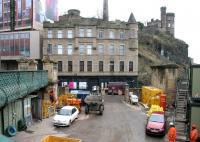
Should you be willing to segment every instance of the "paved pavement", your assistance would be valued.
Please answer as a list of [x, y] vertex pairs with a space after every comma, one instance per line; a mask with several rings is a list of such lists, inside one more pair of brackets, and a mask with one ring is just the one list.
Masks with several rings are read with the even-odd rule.
[[12, 138], [18, 142], [39, 142], [44, 136], [49, 135], [54, 135], [67, 136], [82, 139], [83, 142], [164, 142], [166, 137], [158, 137], [146, 136], [145, 131], [146, 116], [142, 109], [141, 105], [136, 106], [132, 106], [123, 102], [122, 100], [122, 96], [104, 96], [105, 102], [105, 110], [103, 116], [98, 115], [96, 114], [92, 114], [86, 115], [82, 112], [79, 117], [79, 119], [74, 122], [70, 127], [61, 127], [57, 128], [53, 126], [51, 122], [53, 118], [49, 118], [37, 123], [29, 128], [27, 132], [19, 132], [16, 136]]

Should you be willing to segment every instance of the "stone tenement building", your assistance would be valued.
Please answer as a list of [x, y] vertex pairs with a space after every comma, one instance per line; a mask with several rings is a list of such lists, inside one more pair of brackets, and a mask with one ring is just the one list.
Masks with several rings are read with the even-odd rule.
[[161, 7], [161, 20], [155, 19], [157, 20], [151, 19], [151, 21], [147, 23], [147, 27], [145, 27], [145, 30], [149, 31], [147, 32], [155, 33], [157, 31], [165, 32], [166, 33], [173, 36], [174, 38], [174, 21], [175, 23], [174, 19], [175, 15], [174, 13], [166, 13], [166, 7]]
[[61, 82], [69, 85], [69, 87], [76, 89], [90, 89], [94, 85], [99, 85], [102, 87], [106, 87], [107, 82], [126, 82], [130, 84], [130, 86], [136, 85], [138, 72], [138, 25], [132, 13], [129, 18], [128, 22], [116, 21], [108, 21], [108, 14], [104, 14], [104, 19], [90, 18], [85, 18], [80, 16], [80, 11], [74, 9], [67, 12], [69, 13], [59, 17], [59, 21], [55, 21], [54, 23], [44, 22], [43, 26], [44, 30], [43, 41], [43, 58], [47, 57], [54, 61], [58, 62], [58, 77]]

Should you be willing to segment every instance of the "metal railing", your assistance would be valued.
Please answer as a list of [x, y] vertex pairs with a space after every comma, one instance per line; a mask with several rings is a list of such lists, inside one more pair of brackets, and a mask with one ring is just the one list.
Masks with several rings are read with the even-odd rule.
[[39, 88], [45, 87], [48, 83], [48, 75], [47, 71], [0, 71], [0, 107], [4, 106], [5, 104], [13, 101], [17, 99], [22, 98], [31, 93], [35, 91], [41, 89]]

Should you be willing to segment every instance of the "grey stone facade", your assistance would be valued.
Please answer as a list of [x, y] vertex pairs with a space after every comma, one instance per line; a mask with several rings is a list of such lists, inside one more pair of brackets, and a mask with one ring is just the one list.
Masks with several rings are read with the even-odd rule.
[[[54, 23], [44, 22], [43, 45], [43, 56], [49, 56], [51, 60], [58, 62], [59, 70], [58, 76], [60, 80], [69, 81], [73, 79], [73, 77], [79, 80], [79, 76], [84, 81], [84, 76], [93, 77], [93, 79], [100, 83], [99, 78], [108, 76], [107, 82], [111, 82], [113, 77], [115, 77], [115, 81], [126, 81], [121, 79], [122, 76], [128, 77], [133, 80], [137, 79], [138, 71], [138, 25], [132, 13], [128, 22], [116, 21], [104, 21], [103, 19], [91, 18], [85, 18], [80, 16], [80, 10], [69, 10], [67, 14], [59, 17], [59, 21], [55, 21]], [[100, 65], [101, 60], [104, 66]], [[120, 77], [118, 80], [116, 78]], [[84, 63], [84, 65], [80, 66]], [[102, 70], [100, 69], [102, 66]]]

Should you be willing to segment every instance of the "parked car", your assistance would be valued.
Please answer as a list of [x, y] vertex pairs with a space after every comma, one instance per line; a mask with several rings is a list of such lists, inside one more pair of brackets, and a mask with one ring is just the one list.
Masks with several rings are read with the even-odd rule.
[[166, 123], [165, 119], [164, 112], [153, 112], [147, 120], [146, 129], [146, 134], [160, 135], [164, 136], [166, 131]]
[[70, 126], [73, 121], [77, 118], [78, 118], [78, 116], [79, 112], [77, 108], [73, 106], [65, 106], [61, 108], [54, 117], [53, 120], [54, 125], [57, 126]]
[[130, 94], [129, 97], [130, 100], [129, 100], [131, 104], [137, 104], [138, 102], [138, 96], [133, 94]]

